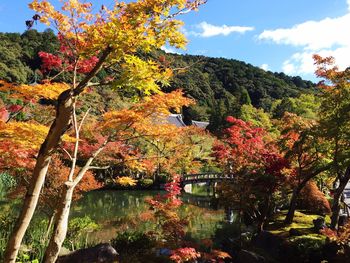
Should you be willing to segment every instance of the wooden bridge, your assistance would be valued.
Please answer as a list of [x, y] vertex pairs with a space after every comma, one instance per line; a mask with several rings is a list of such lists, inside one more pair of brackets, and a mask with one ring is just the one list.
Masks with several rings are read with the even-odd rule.
[[234, 178], [235, 177], [231, 175], [227, 175], [220, 173], [202, 173], [198, 174], [187, 174], [183, 175], [181, 182], [182, 186], [189, 184], [207, 183], [209, 184], [219, 182], [226, 180], [233, 180]]

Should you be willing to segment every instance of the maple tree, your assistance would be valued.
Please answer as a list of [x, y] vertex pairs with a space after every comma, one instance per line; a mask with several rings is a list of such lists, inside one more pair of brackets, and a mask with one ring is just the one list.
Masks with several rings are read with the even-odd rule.
[[[87, 117], [87, 113], [82, 117], [79, 123], [74, 108], [72, 120], [73, 125], [72, 136], [75, 135], [75, 141], [71, 143], [72, 148], [63, 148], [71, 163], [68, 179], [64, 184], [65, 186], [61, 195], [61, 201], [56, 216], [54, 227], [54, 232], [51, 238], [44, 258], [49, 262], [55, 261], [67, 233], [67, 226], [69, 211], [74, 191], [89, 169], [100, 169], [97, 165], [107, 164], [120, 161], [126, 162], [128, 166], [138, 165], [138, 159], [141, 156], [135, 156], [133, 147], [129, 147], [135, 139], [144, 137], [151, 138], [160, 138], [165, 135], [175, 137], [181, 135], [181, 131], [174, 135], [178, 129], [172, 125], [167, 124], [164, 120], [170, 113], [170, 109], [176, 110], [192, 102], [191, 100], [184, 97], [181, 91], [175, 91], [167, 94], [161, 93], [147, 98], [128, 109], [117, 111], [106, 112], [102, 120], [97, 122], [87, 131], [87, 135], [93, 131], [93, 134], [97, 134], [83, 145], [83, 156], [84, 164], [79, 167], [77, 166], [80, 150], [80, 145], [83, 139], [80, 135], [84, 127], [83, 123]], [[126, 183], [124, 179], [119, 177], [119, 181]], [[71, 149], [71, 154], [66, 150]], [[132, 154], [127, 153], [131, 150]], [[88, 135], [85, 139], [89, 139]]]
[[[80, 94], [90, 85], [93, 78], [102, 68], [111, 68], [117, 64], [122, 71], [116, 73], [117, 82], [120, 75], [123, 82], [116, 85], [120, 87], [127, 86], [137, 88], [146, 93], [156, 92], [160, 89], [156, 83], [165, 83], [171, 75], [169, 70], [161, 70], [152, 60], [143, 60], [137, 57], [137, 52], [141, 50], [147, 52], [161, 47], [168, 42], [171, 46], [183, 47], [186, 41], [184, 36], [180, 33], [179, 29], [182, 23], [175, 17], [179, 15], [186, 13], [196, 8], [205, 1], [195, 0], [139, 1], [127, 3], [117, 2], [110, 10], [104, 5], [93, 13], [92, 4], [75, 0], [63, 1], [61, 11], [55, 9], [49, 1], [42, 1], [34, 0], [29, 6], [39, 14], [41, 22], [54, 26], [62, 39], [60, 57], [62, 61], [72, 63], [73, 70], [69, 88], [57, 97], [56, 115], [47, 135], [39, 150], [29, 188], [21, 212], [7, 246], [5, 257], [5, 262], [15, 262], [19, 247], [36, 207], [38, 199], [51, 159], [52, 153], [56, 148], [61, 138], [71, 123], [75, 105]], [[77, 76], [80, 61], [87, 60], [94, 61], [90, 71], [81, 76]], [[97, 57], [99, 61], [93, 60], [92, 57]], [[133, 79], [127, 76], [133, 74]]]
[[284, 117], [281, 120], [281, 135], [280, 144], [284, 155], [290, 164], [290, 168], [288, 172], [288, 181], [287, 181], [293, 190], [287, 214], [285, 220], [286, 223], [292, 223], [297, 204], [297, 201], [301, 192], [308, 182], [329, 168], [330, 164], [326, 156], [326, 152], [322, 147], [322, 143], [319, 138], [319, 136], [316, 132], [317, 123], [315, 121], [301, 117], [291, 113], [285, 113]]
[[264, 129], [255, 127], [248, 122], [228, 116], [227, 120], [231, 126], [225, 130], [225, 137], [213, 147], [214, 155], [218, 161], [223, 167], [225, 174], [234, 178], [234, 183], [223, 184], [220, 191], [226, 206], [237, 209], [242, 214], [251, 221], [256, 223], [258, 231], [261, 231], [273, 209], [274, 205], [273, 194], [279, 189], [281, 184], [285, 181], [284, 169], [288, 167], [288, 163], [279, 152], [275, 144], [273, 143]]

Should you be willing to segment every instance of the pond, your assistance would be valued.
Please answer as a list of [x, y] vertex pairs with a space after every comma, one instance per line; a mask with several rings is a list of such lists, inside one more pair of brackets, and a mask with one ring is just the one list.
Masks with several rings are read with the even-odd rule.
[[[133, 231], [138, 231], [145, 232], [154, 230], [158, 227], [149, 220], [150, 211], [148, 205], [145, 200], [159, 194], [159, 191], [122, 191], [105, 190], [90, 192], [86, 194], [79, 200], [73, 204], [71, 212], [71, 218], [82, 217], [88, 216], [100, 226], [99, 229], [89, 234], [89, 240], [95, 242], [106, 242], [116, 237], [118, 232]], [[224, 218], [224, 211], [211, 208], [214, 204], [210, 198], [205, 196], [199, 196], [184, 193], [181, 197], [184, 203], [180, 210], [180, 215], [187, 217], [189, 223], [186, 230], [192, 237], [197, 239], [210, 238], [214, 233], [219, 224]]]

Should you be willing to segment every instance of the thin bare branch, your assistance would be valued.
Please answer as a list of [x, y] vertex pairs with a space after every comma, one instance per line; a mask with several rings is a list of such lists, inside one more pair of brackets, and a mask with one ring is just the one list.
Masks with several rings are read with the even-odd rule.
[[70, 160], [72, 160], [73, 159], [71, 155], [65, 148], [60, 145], [59, 146], [64, 153], [66, 153]]
[[80, 132], [81, 129], [83, 124], [91, 109], [91, 107], [89, 107], [87, 111], [85, 113], [80, 123], [78, 128], [78, 132]]

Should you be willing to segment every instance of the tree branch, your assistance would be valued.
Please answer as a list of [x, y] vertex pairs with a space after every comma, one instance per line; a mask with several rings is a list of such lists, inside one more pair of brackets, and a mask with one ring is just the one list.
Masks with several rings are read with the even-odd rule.
[[73, 92], [74, 96], [76, 96], [83, 92], [84, 88], [87, 86], [90, 81], [96, 74], [101, 68], [103, 64], [109, 55], [112, 51], [113, 50], [112, 47], [108, 46], [102, 53], [100, 58], [99, 59], [99, 60], [95, 66], [86, 76], [77, 86], [74, 90]]

